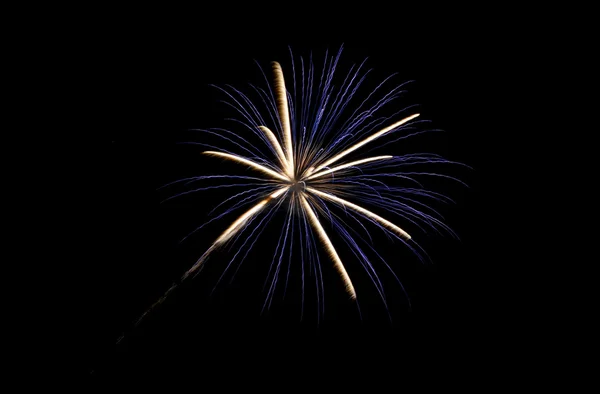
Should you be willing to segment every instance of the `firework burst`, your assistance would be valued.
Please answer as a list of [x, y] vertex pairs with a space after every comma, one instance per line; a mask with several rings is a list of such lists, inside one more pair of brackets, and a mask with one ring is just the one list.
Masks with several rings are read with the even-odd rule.
[[[390, 78], [384, 80], [360, 100], [357, 94], [367, 75], [363, 63], [352, 68], [337, 89], [333, 82], [341, 50], [336, 55], [326, 58], [322, 74], [317, 76], [312, 59], [292, 59], [288, 90], [281, 65], [276, 62], [271, 63], [270, 77], [261, 69], [268, 88], [251, 87], [260, 100], [253, 100], [245, 93], [230, 86], [220, 89], [239, 116], [234, 120], [242, 132], [219, 129], [201, 130], [220, 139], [227, 148], [211, 146], [204, 154], [214, 158], [235, 163], [254, 172], [256, 176], [234, 175], [209, 175], [177, 180], [187, 184], [208, 180], [225, 180], [228, 184], [196, 188], [170, 197], [214, 188], [238, 186], [245, 188], [218, 205], [232, 204], [209, 223], [244, 208], [197, 261], [182, 277], [180, 282], [197, 273], [214, 251], [229, 243], [241, 242], [233, 259], [243, 260], [278, 207], [286, 207], [287, 213], [268, 276], [270, 280], [265, 305], [269, 306], [282, 271], [282, 260], [292, 254], [293, 239], [300, 239], [300, 244], [294, 249], [302, 266], [302, 290], [304, 294], [304, 264], [308, 261], [317, 277], [317, 293], [323, 292], [321, 266], [317, 250], [324, 249], [344, 284], [350, 299], [357, 299], [357, 290], [326, 228], [331, 228], [344, 239], [375, 285], [385, 303], [383, 288], [372, 263], [356, 241], [365, 239], [330, 208], [336, 206], [343, 209], [346, 218], [359, 224], [371, 238], [366, 226], [375, 226], [407, 246], [421, 258], [422, 252], [401, 224], [452, 231], [443, 224], [436, 212], [420, 199], [448, 201], [447, 197], [425, 189], [415, 178], [419, 176], [435, 176], [458, 180], [442, 174], [412, 170], [416, 166], [451, 162], [435, 154], [369, 155], [365, 148], [381, 147], [395, 141], [426, 132], [417, 130], [420, 115], [407, 108], [382, 116], [382, 108], [388, 108], [403, 92], [403, 84], [382, 93]], [[400, 187], [387, 182], [392, 179], [405, 181], [408, 185]], [[167, 292], [149, 311], [164, 300], [176, 287], [177, 282]], [[385, 218], [372, 211], [374, 209], [387, 212]], [[367, 243], [368, 247], [380, 258], [376, 250]]]

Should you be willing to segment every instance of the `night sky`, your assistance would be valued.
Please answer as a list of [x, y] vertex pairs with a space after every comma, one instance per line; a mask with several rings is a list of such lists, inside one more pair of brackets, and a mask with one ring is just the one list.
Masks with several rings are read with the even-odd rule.
[[[499, 347], [507, 295], [501, 292], [499, 273], [503, 268], [490, 222], [497, 215], [489, 191], [491, 136], [497, 131], [493, 119], [488, 119], [491, 90], [498, 88], [498, 58], [494, 51], [500, 41], [471, 34], [475, 26], [435, 25], [423, 17], [413, 17], [410, 26], [399, 24], [374, 30], [375, 21], [356, 25], [349, 22], [320, 20], [303, 24], [307, 34], [276, 34], [247, 21], [233, 32], [208, 26], [211, 17], [206, 13], [197, 24], [143, 22], [93, 37], [89, 61], [94, 71], [85, 77], [98, 111], [85, 123], [94, 125], [92, 153], [81, 152], [93, 165], [93, 182], [86, 186], [81, 220], [83, 233], [75, 235], [82, 258], [73, 292], [73, 323], [71, 340], [76, 343], [73, 372], [98, 380], [127, 377], [136, 380], [189, 377], [201, 381], [234, 378], [241, 371], [253, 371], [266, 379], [284, 374], [310, 378], [332, 368], [347, 376], [357, 373], [368, 377], [371, 370], [388, 371], [394, 376], [405, 363], [424, 367], [440, 361], [448, 368], [486, 371], [485, 364]], [[254, 59], [268, 69], [270, 60], [280, 61], [287, 79], [290, 71], [288, 45], [296, 55], [322, 57], [327, 49], [335, 53], [343, 43], [339, 72], [368, 57], [369, 81], [377, 82], [396, 72], [396, 82], [413, 81], [398, 105], [418, 104], [423, 119], [432, 120], [432, 127], [445, 130], [389, 146], [385, 153], [433, 152], [472, 166], [473, 171], [453, 167], [446, 170], [469, 184], [469, 188], [444, 181], [431, 182], [432, 188], [453, 198], [456, 204], [436, 205], [460, 240], [444, 235], [417, 233], [412, 234], [431, 256], [431, 264], [422, 264], [399, 243], [389, 242], [374, 229], [375, 244], [402, 280], [412, 305], [388, 272], [380, 271], [389, 296], [391, 323], [369, 281], [353, 268], [361, 307], [362, 321], [329, 260], [322, 258], [326, 302], [324, 318], [317, 325], [314, 287], [307, 287], [305, 318], [300, 319], [298, 270], [292, 267], [292, 282], [285, 297], [278, 291], [269, 312], [261, 314], [264, 293], [260, 292], [280, 229], [275, 223], [268, 228], [231, 283], [226, 279], [210, 294], [230, 254], [216, 253], [199, 277], [186, 283], [134, 331], [131, 324], [191, 266], [229, 222], [225, 219], [180, 243], [180, 239], [206, 220], [209, 210], [230, 194], [210, 191], [161, 203], [173, 190], [157, 190], [161, 185], [183, 177], [216, 173], [221, 161], [201, 156], [201, 147], [176, 144], [205, 138], [193, 128], [228, 127], [224, 119], [234, 114], [219, 101], [224, 96], [208, 85], [231, 85], [245, 89], [248, 83], [263, 83]], [[124, 330], [129, 334], [119, 346], [114, 343]], [[339, 242], [340, 254], [348, 256]]]

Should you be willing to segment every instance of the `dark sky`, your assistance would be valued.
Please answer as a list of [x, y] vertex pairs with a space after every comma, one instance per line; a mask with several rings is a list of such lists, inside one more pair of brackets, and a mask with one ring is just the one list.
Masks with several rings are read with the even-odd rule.
[[[77, 372], [96, 380], [126, 377], [145, 380], [158, 376], [212, 379], [250, 369], [269, 376], [274, 370], [295, 371], [306, 377], [337, 364], [363, 372], [383, 366], [396, 370], [403, 362], [427, 365], [429, 356], [459, 354], [469, 359], [488, 360], [499, 346], [498, 336], [509, 295], [500, 292], [502, 264], [494, 237], [500, 232], [491, 225], [498, 214], [491, 199], [490, 173], [493, 144], [491, 137], [497, 131], [489, 109], [499, 101], [493, 92], [501, 87], [503, 79], [497, 75], [510, 60], [501, 57], [502, 40], [482, 27], [485, 23], [434, 23], [424, 16], [382, 27], [372, 20], [354, 24], [349, 21], [311, 20], [301, 24], [280, 25], [288, 34], [271, 31], [257, 19], [239, 24], [222, 17], [211, 25], [211, 16], [205, 13], [198, 22], [141, 22], [98, 33], [88, 42], [90, 71], [83, 83], [97, 105], [94, 116], [91, 153], [82, 150], [81, 155], [92, 163], [93, 180], [86, 188], [81, 222], [86, 231], [76, 235], [84, 257], [73, 290], [73, 337], [78, 351], [72, 356]], [[201, 175], [221, 162], [199, 156], [200, 148], [175, 144], [184, 141], [198, 141], [202, 138], [188, 129], [224, 126], [221, 120], [231, 114], [219, 101], [220, 94], [208, 84], [242, 86], [249, 82], [261, 83], [254, 60], [266, 67], [273, 59], [289, 65], [288, 45], [299, 55], [336, 50], [343, 44], [342, 70], [368, 57], [375, 81], [397, 72], [399, 81], [413, 80], [402, 103], [420, 105], [422, 115], [443, 131], [396, 148], [440, 152], [449, 159], [469, 164], [474, 170], [456, 172], [471, 188], [440, 182], [433, 185], [457, 201], [440, 209], [461, 240], [421, 233], [417, 236], [433, 260], [425, 266], [400, 246], [382, 242], [382, 255], [395, 261], [412, 305], [385, 272], [392, 323], [373, 294], [365, 295], [361, 322], [355, 305], [348, 302], [334, 270], [324, 259], [326, 308], [324, 318], [318, 326], [312, 308], [301, 322], [296, 284], [284, 298], [278, 293], [270, 313], [260, 315], [262, 282], [270, 254], [252, 254], [230, 286], [226, 280], [211, 297], [210, 292], [228, 256], [222, 253], [213, 259], [200, 277], [187, 283], [134, 331], [131, 323], [192, 265], [218, 234], [218, 228], [202, 232], [180, 245], [180, 239], [204, 221], [209, 210], [226, 195], [210, 192], [161, 204], [170, 191], [157, 191], [158, 186], [185, 176]], [[263, 248], [276, 242], [277, 230], [266, 231]], [[126, 341], [117, 347], [115, 341], [125, 329], [129, 334]], [[365, 279], [356, 279], [359, 285], [367, 286]]]

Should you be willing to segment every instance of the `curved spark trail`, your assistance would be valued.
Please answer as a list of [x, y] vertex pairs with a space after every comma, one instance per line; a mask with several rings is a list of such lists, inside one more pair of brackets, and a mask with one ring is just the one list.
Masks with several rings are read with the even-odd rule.
[[252, 161], [239, 156], [227, 153], [211, 151], [205, 151], [204, 154], [209, 155], [222, 157], [230, 160], [239, 162], [247, 165], [257, 170], [269, 175], [274, 178], [288, 182], [289, 178]]
[[379, 156], [355, 161], [329, 169], [319, 172], [315, 174], [306, 176], [304, 180], [309, 180], [313, 179], [347, 168], [356, 166], [370, 162], [380, 160], [390, 159], [394, 157], [388, 155], [384, 156]]
[[335, 196], [331, 194], [322, 192], [312, 188], [308, 187], [307, 191], [315, 194], [326, 199], [336, 202], [344, 206], [348, 207], [357, 211], [379, 222], [392, 230], [402, 238], [406, 240], [411, 239], [410, 235], [400, 228], [391, 222], [379, 216], [368, 210], [350, 202]]
[[294, 171], [294, 154], [292, 146], [291, 128], [290, 123], [287, 95], [282, 68], [278, 62], [272, 62], [272, 66], [274, 75], [275, 90], [277, 97], [277, 104], [281, 123], [283, 131], [283, 140], [286, 151], [287, 165], [287, 174], [292, 180], [295, 176]]
[[265, 126], [258, 126], [263, 132], [275, 150], [280, 163], [282, 167], [289, 176], [288, 165], [286, 157], [276, 137], [270, 129]]
[[312, 173], [330, 165], [336, 162], [350, 153], [356, 150], [370, 142], [397, 128], [420, 115], [417, 113], [403, 119], [381, 130], [360, 142], [352, 146], [331, 158], [327, 160], [323, 163], [316, 167], [310, 167], [308, 170], [308, 174]]
[[302, 193], [299, 197], [303, 208], [309, 218], [310, 224], [314, 227], [327, 250], [346, 286], [346, 290], [350, 295], [352, 299], [356, 299], [356, 292], [348, 274], [341, 260], [327, 234], [323, 228], [318, 218]]

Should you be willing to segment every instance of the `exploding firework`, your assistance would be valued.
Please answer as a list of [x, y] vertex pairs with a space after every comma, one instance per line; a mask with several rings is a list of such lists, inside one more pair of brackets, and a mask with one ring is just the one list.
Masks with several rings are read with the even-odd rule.
[[[332, 228], [342, 238], [364, 268], [384, 300], [383, 287], [374, 266], [358, 243], [365, 236], [372, 237], [366, 227], [379, 228], [389, 236], [400, 241], [420, 257], [422, 251], [403, 227], [403, 223], [420, 228], [426, 227], [451, 231], [440, 219], [439, 215], [422, 200], [450, 201], [446, 196], [426, 189], [416, 178], [420, 176], [436, 176], [460, 181], [453, 177], [437, 173], [414, 170], [422, 165], [453, 163], [436, 154], [370, 155], [366, 149], [378, 147], [425, 132], [418, 130], [419, 113], [411, 112], [411, 107], [383, 115], [382, 109], [387, 108], [403, 93], [403, 84], [383, 93], [390, 76], [361, 98], [358, 94], [369, 71], [364, 71], [365, 62], [352, 67], [337, 89], [333, 82], [342, 49], [335, 56], [326, 56], [322, 73], [318, 76], [312, 59], [292, 58], [288, 79], [289, 91], [281, 64], [272, 61], [270, 75], [261, 68], [267, 88], [251, 87], [259, 99], [254, 101], [245, 93], [232, 87], [219, 88], [239, 116], [234, 120], [240, 131], [217, 129], [201, 130], [220, 139], [227, 148], [212, 146], [203, 154], [234, 163], [254, 172], [257, 176], [235, 175], [208, 175], [178, 180], [187, 184], [209, 180], [225, 180], [225, 185], [195, 188], [171, 197], [213, 188], [239, 186], [245, 190], [234, 194], [219, 205], [232, 204], [208, 223], [242, 209], [206, 251], [182, 277], [178, 283], [199, 272], [214, 251], [230, 243], [241, 242], [233, 259], [243, 260], [279, 207], [285, 207], [287, 213], [269, 273], [271, 279], [265, 303], [269, 305], [279, 278], [284, 257], [291, 255], [293, 240], [300, 239], [300, 244], [294, 249], [303, 268], [307, 260], [318, 276], [324, 261], [319, 260], [318, 249], [326, 251], [330, 262], [339, 274], [350, 299], [357, 299], [357, 291], [342, 259], [326, 227]], [[365, 231], [362, 235], [333, 210], [334, 205], [342, 209], [346, 219], [358, 224]], [[178, 286], [176, 282], [148, 311], [161, 303]], [[400, 180], [407, 183], [401, 187], [389, 180]], [[383, 261], [375, 249], [367, 242], [367, 247]], [[385, 211], [385, 218], [372, 210]], [[304, 267], [301, 286], [304, 293]]]

